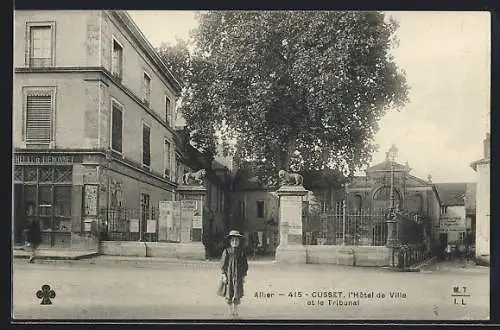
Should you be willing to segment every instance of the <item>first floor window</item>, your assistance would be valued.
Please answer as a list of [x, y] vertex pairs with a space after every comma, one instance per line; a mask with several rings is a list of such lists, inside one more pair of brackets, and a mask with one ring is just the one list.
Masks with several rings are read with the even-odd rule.
[[245, 202], [243, 201], [239, 201], [239, 214], [240, 218], [242, 218], [243, 221], [245, 217]]
[[111, 148], [120, 153], [122, 152], [122, 139], [123, 117], [123, 110], [121, 106], [117, 102], [113, 101], [112, 106], [112, 125]]
[[166, 178], [170, 177], [171, 159], [170, 155], [171, 151], [171, 146], [170, 142], [166, 139], [164, 141], [164, 175]]
[[143, 131], [142, 138], [143, 136], [142, 143], [142, 161], [143, 165], [149, 167], [150, 165], [150, 127], [145, 124], [143, 124]]
[[257, 201], [257, 218], [264, 218], [264, 201]]
[[25, 140], [27, 144], [48, 145], [53, 139], [53, 124], [55, 89], [53, 88], [28, 88], [25, 92]]

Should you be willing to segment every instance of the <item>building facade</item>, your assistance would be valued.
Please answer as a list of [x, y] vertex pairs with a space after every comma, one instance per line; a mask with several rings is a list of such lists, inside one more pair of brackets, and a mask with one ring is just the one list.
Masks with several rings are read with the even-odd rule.
[[483, 158], [472, 163], [471, 166], [477, 173], [476, 208], [476, 230], [475, 234], [476, 252], [476, 257], [486, 259], [489, 261], [490, 249], [490, 168], [491, 164], [490, 141], [490, 136], [489, 132], [483, 142]]
[[52, 247], [87, 247], [93, 230], [101, 226], [108, 227], [111, 220], [110, 211], [121, 208], [138, 209], [139, 231], [147, 233], [147, 220], [151, 218], [158, 200], [174, 200], [178, 176], [176, 163], [182, 151], [177, 150], [174, 127], [175, 105], [182, 85], [173, 77], [149, 43], [125, 11], [16, 11], [14, 16], [14, 65], [15, 69], [13, 105], [14, 183], [14, 242], [22, 243], [22, 230], [29, 219], [38, 218], [43, 231], [43, 244]]
[[[415, 241], [424, 242], [429, 251], [438, 247], [439, 243], [440, 207], [441, 201], [435, 185], [430, 180], [424, 180], [410, 174], [411, 170], [407, 165], [403, 165], [388, 157], [385, 161], [368, 168], [365, 176], [357, 176], [349, 180], [338, 173], [320, 174], [304, 173], [304, 187], [310, 191], [303, 199], [304, 208], [303, 225], [303, 242], [307, 245], [344, 245], [385, 246], [387, 242], [387, 217], [392, 209], [403, 212], [401, 217], [409, 221], [401, 221], [397, 230], [399, 234], [408, 231], [419, 231]], [[236, 226], [250, 236], [256, 237], [265, 251], [274, 252], [279, 243], [278, 218], [279, 200], [275, 194], [276, 187], [265, 187], [258, 185], [249, 165], [250, 169], [242, 172], [231, 210], [236, 216]], [[397, 157], [397, 149], [393, 148], [394, 156]]]
[[475, 227], [475, 195], [471, 192], [477, 188], [475, 183], [435, 183], [441, 198], [441, 208], [439, 232], [439, 241], [443, 250], [447, 244], [464, 245], [472, 245], [474, 242], [473, 238]]

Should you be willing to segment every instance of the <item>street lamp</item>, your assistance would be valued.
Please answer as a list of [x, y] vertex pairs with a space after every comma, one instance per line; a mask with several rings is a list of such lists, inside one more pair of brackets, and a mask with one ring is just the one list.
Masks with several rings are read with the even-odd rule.
[[389, 150], [387, 154], [387, 160], [390, 161], [390, 168], [391, 172], [390, 183], [390, 210], [386, 220], [387, 228], [387, 234], [386, 246], [390, 248], [394, 248], [397, 244], [397, 239], [396, 234], [397, 226], [395, 201], [394, 188], [394, 167], [397, 156], [398, 151], [397, 147], [393, 144]]

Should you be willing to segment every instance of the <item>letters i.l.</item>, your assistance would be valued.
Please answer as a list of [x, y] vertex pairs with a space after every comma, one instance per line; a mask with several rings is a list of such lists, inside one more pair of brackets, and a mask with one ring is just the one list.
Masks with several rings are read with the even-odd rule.
[[461, 302], [456, 300], [458, 299], [456, 298], [454, 298], [454, 304], [457, 305], [461, 304], [462, 305], [466, 305], [466, 303], [465, 303], [463, 298], [461, 298]]

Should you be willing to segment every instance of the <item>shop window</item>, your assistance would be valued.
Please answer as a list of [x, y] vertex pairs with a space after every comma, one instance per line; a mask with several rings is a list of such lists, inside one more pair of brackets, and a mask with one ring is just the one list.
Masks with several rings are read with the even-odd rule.
[[36, 215], [36, 194], [37, 190], [35, 185], [25, 185], [24, 188], [24, 193], [25, 205], [26, 215], [29, 217], [35, 217]]
[[72, 182], [72, 166], [58, 166], [54, 168], [54, 179], [53, 181], [58, 183], [65, 182]]
[[61, 231], [71, 231], [71, 186], [55, 186], [54, 189], [54, 229]]
[[23, 181], [23, 167], [21, 166], [14, 166], [14, 181]]
[[24, 181], [30, 182], [37, 181], [37, 168], [34, 166], [25, 166], [24, 169]]
[[39, 182], [49, 182], [53, 181], [52, 173], [53, 169], [53, 167], [49, 166], [42, 166], [40, 167], [39, 168]]

